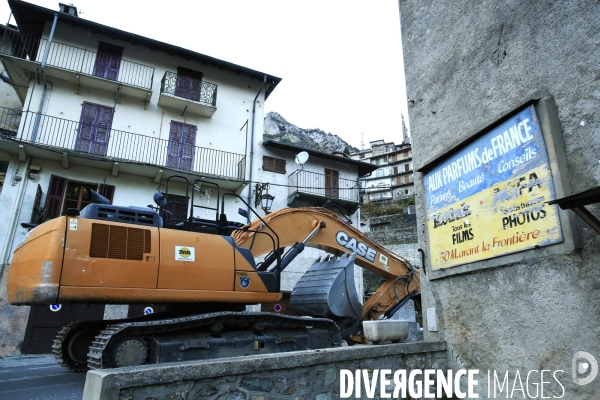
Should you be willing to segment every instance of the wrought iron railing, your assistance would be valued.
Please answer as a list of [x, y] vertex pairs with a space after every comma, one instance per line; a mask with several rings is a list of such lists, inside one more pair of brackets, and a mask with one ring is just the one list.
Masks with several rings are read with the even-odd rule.
[[17, 134], [21, 119], [22, 111], [20, 108], [12, 109], [14, 108], [8, 108], [0, 107], [0, 133], [4, 136], [14, 136]]
[[359, 202], [359, 188], [356, 181], [302, 170], [297, 170], [288, 175], [289, 194], [300, 193], [316, 195], [328, 198], [344, 200], [354, 202]]
[[[46, 65], [78, 73], [102, 78], [150, 90], [152, 86], [155, 67], [145, 65], [122, 59], [117, 60], [111, 68], [111, 74], [103, 73], [96, 63], [98, 53], [85, 49], [53, 41], [49, 45]], [[41, 63], [48, 46], [48, 40], [7, 29], [0, 44], [0, 53], [19, 58]]]
[[[101, 126], [63, 119], [26, 111], [19, 118], [13, 110], [0, 108], [0, 124], [7, 123], [10, 127], [18, 126], [17, 117], [21, 120], [20, 129], [12, 131], [0, 129], [0, 135], [15, 140], [31, 143], [39, 147], [59, 150], [64, 153], [82, 155], [109, 160], [138, 163], [163, 167], [172, 168], [173, 157], [169, 157], [169, 148], [187, 146], [178, 142], [112, 129], [106, 129]], [[190, 173], [237, 179], [245, 179], [245, 155], [201, 147], [193, 145], [193, 149], [185, 149], [194, 156], [184, 167], [177, 168]]]
[[218, 86], [216, 84], [202, 80], [195, 79], [178, 75], [177, 73], [166, 71], [161, 81], [161, 94], [167, 94], [185, 99], [202, 103], [215, 107], [216, 107], [217, 92]]

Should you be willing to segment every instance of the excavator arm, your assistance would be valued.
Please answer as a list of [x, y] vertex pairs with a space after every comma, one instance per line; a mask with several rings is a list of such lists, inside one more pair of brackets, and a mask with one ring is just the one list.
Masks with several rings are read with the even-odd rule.
[[[355, 254], [355, 264], [383, 277], [384, 281], [378, 289], [363, 305], [360, 321], [375, 320], [385, 314], [395, 310], [405, 299], [417, 296], [420, 292], [420, 271], [412, 267], [407, 260], [391, 252], [372, 240], [334, 213], [324, 208], [288, 208], [266, 215], [262, 221], [257, 220], [231, 235], [239, 246], [249, 249], [255, 257], [267, 254], [273, 251], [273, 242], [277, 242], [280, 249], [303, 242], [306, 246], [320, 249], [336, 256], [351, 253]], [[356, 337], [354, 341], [359, 342], [363, 340]], [[256, 232], [267, 233], [271, 235], [257, 234]]]

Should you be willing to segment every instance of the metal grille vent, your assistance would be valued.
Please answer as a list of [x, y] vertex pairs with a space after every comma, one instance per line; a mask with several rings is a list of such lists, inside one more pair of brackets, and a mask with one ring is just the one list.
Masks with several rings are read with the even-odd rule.
[[135, 260], [143, 260], [143, 254], [151, 252], [151, 233], [148, 229], [143, 229], [106, 225], [93, 223], [92, 227], [90, 251], [90, 257]]

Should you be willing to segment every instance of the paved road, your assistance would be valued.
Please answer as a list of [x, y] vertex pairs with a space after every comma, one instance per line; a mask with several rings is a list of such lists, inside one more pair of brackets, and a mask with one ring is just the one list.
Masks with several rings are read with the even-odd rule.
[[85, 381], [86, 373], [73, 373], [57, 365], [52, 357], [23, 357], [0, 360], [0, 399], [7, 400], [81, 400]]

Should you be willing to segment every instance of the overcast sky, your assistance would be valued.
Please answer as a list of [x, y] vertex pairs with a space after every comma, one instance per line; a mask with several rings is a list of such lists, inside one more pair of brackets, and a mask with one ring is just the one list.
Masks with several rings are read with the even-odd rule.
[[[73, 4], [81, 12], [80, 17], [171, 44], [283, 78], [266, 103], [266, 111], [278, 111], [287, 121], [302, 128], [318, 128], [337, 135], [355, 147], [361, 148], [362, 133], [367, 148], [369, 141], [381, 139], [398, 143], [402, 141], [401, 117], [404, 113], [407, 126], [406, 97], [403, 76], [398, 0], [188, 0], [153, 1], [141, 0], [76, 0]], [[5, 24], [11, 12], [5, 0], [0, 0], [0, 22]], [[58, 0], [33, 0], [29, 2], [53, 9], [58, 9]]]

